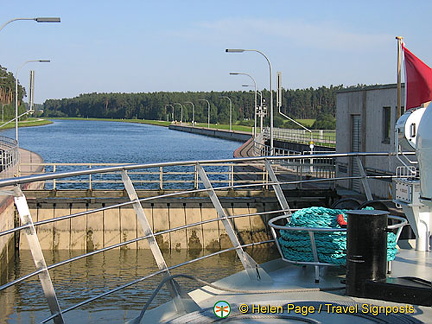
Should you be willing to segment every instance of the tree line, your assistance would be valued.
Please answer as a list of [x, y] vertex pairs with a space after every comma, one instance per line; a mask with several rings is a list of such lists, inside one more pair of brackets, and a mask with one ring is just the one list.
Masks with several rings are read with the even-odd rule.
[[[194, 116], [195, 122], [204, 123], [208, 121], [208, 102], [210, 106], [210, 123], [228, 124], [230, 117], [230, 99], [232, 104], [232, 122], [251, 123], [254, 119], [254, 91], [228, 91], [212, 92], [164, 92], [142, 93], [96, 93], [82, 94], [74, 98], [52, 99], [44, 101], [43, 117], [72, 117], [95, 118], [138, 119], [161, 120], [191, 122]], [[334, 119], [336, 107], [336, 92], [344, 86], [333, 86], [327, 87], [323, 86], [316, 89], [312, 88], [282, 91], [282, 102], [281, 111], [292, 118], [301, 119]], [[262, 95], [265, 102], [269, 102], [270, 94], [268, 90], [263, 90]], [[275, 113], [275, 124], [280, 124], [283, 119], [279, 120]], [[258, 104], [260, 101], [260, 96], [258, 96]]]
[[[0, 105], [2, 117], [3, 121], [7, 121], [15, 118], [15, 78], [12, 72], [8, 72], [6, 68], [0, 65]], [[23, 113], [26, 109], [23, 104], [22, 100], [26, 95], [25, 88], [18, 83], [18, 98], [19, 114]]]
[[[191, 122], [193, 118], [197, 123], [206, 123], [208, 119], [208, 102], [210, 106], [210, 123], [228, 124], [230, 119], [230, 101], [232, 105], [232, 123], [239, 123], [252, 126], [254, 121], [254, 91], [228, 91], [212, 92], [163, 92], [141, 93], [94, 93], [82, 94], [74, 98], [54, 99], [49, 99], [44, 102], [42, 117], [73, 117], [127, 119], [143, 119]], [[342, 85], [336, 86], [300, 89], [283, 89], [281, 111], [292, 118], [299, 119], [316, 119], [315, 128], [331, 128], [335, 127], [336, 92], [344, 87]], [[15, 76], [0, 64], [0, 102], [3, 120], [7, 121], [15, 117]], [[25, 88], [18, 83], [18, 95], [19, 115], [26, 110], [23, 99], [26, 95]], [[288, 127], [292, 128], [297, 127], [276, 113], [274, 121], [276, 127]], [[265, 103], [269, 104], [270, 92], [264, 89], [261, 93]], [[258, 95], [258, 104], [262, 101]], [[268, 126], [268, 119], [264, 122]]]

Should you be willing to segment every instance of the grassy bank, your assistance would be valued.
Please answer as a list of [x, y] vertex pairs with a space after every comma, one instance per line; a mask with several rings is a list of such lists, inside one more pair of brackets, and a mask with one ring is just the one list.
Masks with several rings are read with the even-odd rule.
[[[173, 123], [166, 121], [154, 120], [132, 119], [116, 119], [94, 118], [78, 118], [72, 117], [74, 118], [51, 118], [54, 119], [77, 120], [91, 120], [106, 121], [125, 122], [134, 123], [147, 124], [167, 127]], [[240, 125], [232, 124], [232, 130], [235, 131], [245, 132], [252, 133], [252, 127]], [[210, 128], [217, 129], [222, 129], [229, 130], [230, 127], [229, 124], [210, 124]], [[198, 127], [208, 127], [207, 123], [196, 123], [195, 126]], [[190, 123], [183, 123], [183, 125], [189, 126], [193, 125]]]
[[[24, 121], [20, 121], [18, 124], [19, 127], [25, 127], [40, 126], [50, 124], [53, 122], [45, 119], [37, 118], [28, 118], [28, 119]], [[15, 122], [12, 122], [0, 128], [0, 130], [15, 128]]]

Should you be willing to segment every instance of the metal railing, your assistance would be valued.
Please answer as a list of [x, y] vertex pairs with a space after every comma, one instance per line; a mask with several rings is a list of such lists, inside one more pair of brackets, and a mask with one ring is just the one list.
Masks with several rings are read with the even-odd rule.
[[[30, 166], [34, 169], [38, 168], [45, 171], [39, 175], [46, 175], [73, 172], [79, 170], [88, 169], [88, 172], [81, 172], [79, 176], [55, 178], [45, 178], [44, 190], [55, 190], [60, 189], [64, 190], [73, 189], [96, 190], [117, 190], [122, 188], [123, 182], [121, 178], [121, 169], [129, 167], [122, 164], [106, 163], [108, 164], [94, 163], [22, 163], [22, 166]], [[185, 190], [201, 188], [196, 163], [181, 165], [161, 164], [150, 167], [134, 167], [128, 172], [136, 189], [159, 190], [183, 189]], [[200, 163], [206, 167], [207, 173], [215, 187], [228, 186], [234, 186], [244, 184], [267, 184], [269, 177], [264, 167], [262, 158], [251, 158], [240, 163], [236, 161], [221, 163], [214, 163], [204, 161]], [[285, 173], [289, 171], [299, 180], [309, 177], [333, 178], [335, 174], [335, 166], [334, 159], [330, 158], [313, 159], [309, 158], [302, 158], [296, 155], [297, 158], [276, 160], [274, 166], [277, 172]], [[114, 171], [100, 173], [91, 170], [101, 170], [101, 168], [110, 168]], [[22, 171], [22, 176], [27, 176]]]
[[[283, 141], [299, 143], [310, 145], [312, 141], [316, 145], [332, 147], [336, 147], [336, 131], [328, 130], [311, 130], [311, 132], [301, 129], [292, 129], [278, 128], [274, 128], [273, 133], [274, 139]], [[267, 127], [263, 132], [266, 138], [269, 138], [269, 130]]]
[[[312, 265], [315, 269], [315, 281], [319, 282], [319, 266], [338, 266], [338, 264], [321, 261], [318, 254], [318, 250], [316, 242], [316, 234], [318, 233], [322, 234], [343, 233], [347, 232], [347, 228], [315, 227], [305, 227], [282, 225], [277, 224], [280, 220], [284, 220], [286, 224], [291, 216], [282, 215], [271, 219], [269, 223], [272, 235], [276, 243], [278, 250], [284, 261], [295, 264], [306, 265]], [[281, 236], [279, 231], [287, 231], [299, 233], [303, 232], [308, 234], [309, 240], [309, 245], [312, 251], [313, 261], [303, 261], [295, 260], [285, 257], [279, 240]], [[396, 230], [396, 243], [398, 240], [403, 228], [408, 222], [406, 219], [398, 216], [388, 215], [388, 219], [397, 223], [387, 226], [387, 231]]]
[[13, 169], [17, 164], [19, 160], [19, 155], [18, 148], [16, 140], [4, 136], [0, 136], [0, 178], [7, 178], [13, 176]]
[[[194, 161], [148, 164], [110, 165], [100, 168], [88, 168], [72, 171], [59, 172], [59, 164], [52, 165], [53, 169], [47, 173], [0, 180], [0, 189], [10, 186], [15, 186], [13, 191], [7, 192], [14, 197], [21, 223], [14, 228], [0, 231], [0, 238], [19, 233], [26, 236], [36, 265], [35, 271], [0, 286], [0, 292], [38, 275], [52, 315], [42, 322], [53, 320], [56, 323], [64, 323], [64, 314], [160, 274], [164, 276], [171, 297], [177, 302], [182, 302], [178, 296], [177, 285], [170, 274], [170, 270], [198, 260], [228, 251], [236, 252], [251, 280], [266, 280], [266, 272], [244, 251], [244, 247], [273, 242], [273, 240], [256, 241], [250, 244], [241, 244], [231, 222], [237, 218], [255, 216], [265, 217], [291, 214], [291, 210], [283, 194], [281, 187], [288, 184], [334, 182], [342, 180], [334, 177], [327, 178], [311, 177], [309, 181], [298, 177], [299, 172], [292, 173], [294, 166], [303, 169], [305, 162], [313, 158], [315, 163], [305, 166], [317, 170], [318, 166], [315, 162], [321, 160], [333, 160], [339, 157], [355, 157], [369, 155], [366, 153], [354, 153], [350, 154], [332, 154], [297, 156], [282, 156], [203, 161]], [[62, 309], [55, 292], [49, 273], [53, 270], [93, 255], [132, 244], [143, 240], [147, 241], [160, 270], [149, 275], [143, 276], [88, 298], [78, 303]], [[128, 205], [133, 207], [144, 235], [135, 237], [116, 244], [108, 245], [88, 253], [47, 265], [40, 246], [36, 228], [51, 223], [93, 215], [99, 212]], [[110, 175], [120, 173], [121, 182], [129, 197], [129, 201], [37, 222], [33, 222], [25, 197], [19, 186], [34, 182], [54, 182], [58, 185], [62, 181], [78, 178], [75, 184], [82, 181], [81, 177], [88, 177], [91, 188], [95, 187], [95, 177], [100, 174]], [[191, 261], [168, 267], [159, 248], [156, 237], [166, 234], [206, 224], [220, 221], [232, 244], [231, 248], [216, 252]], [[186, 224], [160, 231], [153, 231], [142, 207], [142, 202], [153, 202], [166, 197], [179, 197], [188, 194], [192, 195], [198, 192], [206, 192], [218, 214], [216, 218]], [[256, 187], [258, 186], [272, 187], [282, 208], [264, 212], [236, 215], [228, 215], [220, 203], [217, 191]], [[161, 194], [157, 191], [153, 197], [138, 199], [135, 183], [145, 180], [132, 180], [135, 171], [147, 175], [151, 169], [156, 170], [157, 186], [164, 188], [169, 184], [177, 184], [181, 181], [190, 184], [188, 188], [171, 193]], [[174, 176], [168, 182], [164, 182], [169, 168], [179, 168], [168, 174]], [[385, 152], [372, 154], [379, 157], [393, 155]], [[178, 178], [190, 173], [190, 177], [188, 181]], [[226, 171], [214, 170], [214, 166], [226, 168]], [[178, 170], [181, 168], [190, 169], [186, 173]], [[251, 168], [258, 170], [256, 174], [250, 172]], [[178, 305], [184, 309], [186, 305]], [[68, 168], [72, 164], [65, 164]]]
[[[123, 182], [121, 178], [121, 172], [124, 167], [129, 168], [123, 164], [104, 163], [39, 163], [37, 164], [22, 164], [22, 165], [43, 167], [44, 172], [39, 175], [44, 175], [73, 172], [73, 170], [79, 170], [88, 169], [89, 172], [82, 172], [77, 176], [71, 177], [53, 178], [45, 179], [44, 189], [49, 190], [55, 190], [59, 189], [66, 190], [71, 189], [100, 190], [121, 190], [123, 186]], [[200, 183], [196, 164], [178, 165], [162, 164], [152, 167], [134, 168], [129, 171], [129, 175], [134, 185], [138, 189], [155, 190], [161, 190], [182, 189], [187, 190], [200, 188]], [[260, 163], [243, 163], [240, 169], [236, 163], [212, 163], [203, 162], [202, 164], [207, 168], [207, 173], [215, 186], [233, 186], [237, 184], [263, 183], [267, 176]], [[101, 173], [97, 172], [92, 172], [92, 170], [100, 170], [103, 168], [112, 168], [113, 171], [109, 171]], [[253, 177], [245, 177], [253, 172]]]

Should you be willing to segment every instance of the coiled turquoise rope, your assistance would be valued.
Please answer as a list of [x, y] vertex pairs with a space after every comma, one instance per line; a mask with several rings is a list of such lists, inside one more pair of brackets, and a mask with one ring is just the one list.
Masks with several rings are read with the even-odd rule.
[[[333, 209], [322, 207], [310, 207], [299, 210], [292, 214], [287, 226], [294, 227], [329, 228], [341, 228], [337, 221], [337, 215], [342, 214], [346, 220], [347, 216], [347, 210], [337, 209]], [[314, 234], [319, 262], [340, 265], [346, 264], [346, 232], [315, 232]], [[279, 244], [285, 258], [292, 261], [305, 262], [314, 262], [309, 234], [305, 231], [281, 230], [280, 233]], [[396, 234], [389, 232], [387, 235], [387, 261], [393, 261], [397, 252], [396, 243]], [[371, 206], [365, 209], [373, 209]]]

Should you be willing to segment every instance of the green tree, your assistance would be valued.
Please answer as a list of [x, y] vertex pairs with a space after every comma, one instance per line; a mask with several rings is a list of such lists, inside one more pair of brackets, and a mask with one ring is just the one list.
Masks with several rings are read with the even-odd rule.
[[[229, 123], [229, 100], [220, 97], [227, 96], [232, 100], [233, 113], [233, 123], [242, 121], [247, 123], [254, 120], [254, 91], [234, 91], [212, 92], [164, 92], [142, 93], [94, 93], [82, 94], [74, 98], [56, 99], [46, 100], [44, 104], [44, 117], [57, 116], [111, 118], [121, 118], [130, 119], [134, 118], [158, 120], [172, 120], [172, 108], [169, 104], [179, 103], [183, 105], [183, 121], [192, 121], [192, 106], [184, 102], [193, 102], [195, 107], [195, 122], [206, 123], [208, 115], [207, 103], [199, 99], [207, 99], [210, 103], [211, 123]], [[317, 119], [321, 116], [326, 115], [334, 116], [336, 109], [336, 92], [342, 89], [342, 85], [327, 87], [323, 86], [316, 89], [312, 88], [291, 90], [282, 89], [282, 112], [292, 118]], [[175, 120], [180, 120], [180, 105], [174, 105]], [[265, 89], [261, 92], [268, 103], [270, 96], [269, 91]], [[277, 118], [275, 113], [275, 127], [282, 126], [283, 122]], [[267, 116], [265, 125], [269, 125]]]
[[336, 118], [330, 114], [323, 114], [319, 116], [318, 117], [311, 128], [316, 129], [323, 129], [332, 130], [336, 129]]
[[[5, 68], [0, 65], [0, 104], [3, 108], [4, 120], [9, 120], [15, 117], [15, 79], [14, 75]], [[18, 94], [19, 114], [25, 111], [25, 107], [22, 103], [23, 98], [26, 96], [25, 88], [18, 84]]]

